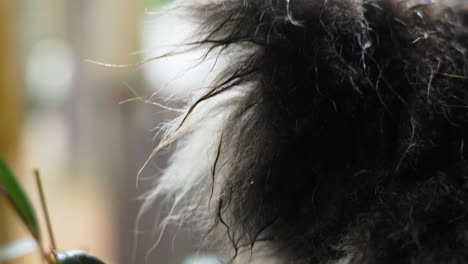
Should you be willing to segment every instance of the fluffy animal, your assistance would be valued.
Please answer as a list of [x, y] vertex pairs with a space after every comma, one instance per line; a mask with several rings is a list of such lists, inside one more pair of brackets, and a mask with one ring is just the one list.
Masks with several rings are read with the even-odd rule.
[[197, 40], [188, 44], [206, 49], [206, 56], [223, 56], [228, 62], [212, 86], [198, 90], [187, 103], [186, 111], [166, 127], [166, 136], [161, 147], [173, 143], [175, 150], [154, 191], [148, 196], [147, 205], [159, 197], [170, 201], [172, 205], [167, 221], [178, 221], [201, 230], [204, 235], [202, 242], [223, 251], [228, 263], [262, 263], [313, 264], [336, 263], [363, 264], [468, 264], [468, 14], [467, 1], [441, 0], [209, 0], [180, 4], [200, 26]]

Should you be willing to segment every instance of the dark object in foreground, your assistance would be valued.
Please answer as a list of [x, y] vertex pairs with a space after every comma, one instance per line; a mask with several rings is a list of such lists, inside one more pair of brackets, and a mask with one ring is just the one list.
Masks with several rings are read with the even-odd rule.
[[56, 253], [57, 260], [62, 264], [105, 264], [105, 263], [98, 259], [82, 251], [74, 250], [68, 250], [70, 251], [65, 251]]

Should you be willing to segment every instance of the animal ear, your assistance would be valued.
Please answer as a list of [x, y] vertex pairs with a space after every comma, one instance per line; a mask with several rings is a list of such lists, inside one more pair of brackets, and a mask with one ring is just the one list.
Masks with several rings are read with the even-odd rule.
[[361, 20], [362, 16], [362, 5], [360, 0], [284, 0], [286, 5], [287, 15], [289, 19], [292, 23], [303, 24], [321, 23], [326, 26], [331, 25], [337, 26], [343, 22], [349, 23], [350, 22], [357, 22]]

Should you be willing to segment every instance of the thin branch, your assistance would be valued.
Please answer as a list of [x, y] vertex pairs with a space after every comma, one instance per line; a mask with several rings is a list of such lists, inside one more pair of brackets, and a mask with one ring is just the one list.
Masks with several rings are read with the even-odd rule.
[[41, 204], [42, 208], [45, 218], [49, 237], [52, 247], [53, 252], [55, 252], [57, 248], [51, 224], [50, 216], [49, 213], [45, 198], [45, 196], [41, 179], [39, 170], [34, 168], [34, 172], [36, 180], [37, 187], [39, 191]]

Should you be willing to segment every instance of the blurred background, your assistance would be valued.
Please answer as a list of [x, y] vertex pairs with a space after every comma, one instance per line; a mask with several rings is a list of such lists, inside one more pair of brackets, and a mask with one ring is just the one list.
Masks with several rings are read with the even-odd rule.
[[[198, 236], [195, 231], [171, 227], [165, 232], [159, 245], [154, 247], [159, 235], [157, 224], [167, 210], [166, 204], [158, 203], [144, 216], [139, 231], [134, 226], [142, 195], [149, 190], [167, 159], [169, 149], [162, 153], [144, 170], [137, 189], [136, 174], [158, 142], [158, 126], [175, 116], [175, 112], [157, 105], [163, 103], [172, 107], [180, 106], [192, 87], [207, 81], [206, 75], [211, 66], [206, 65], [190, 70], [199, 54], [191, 53], [164, 60], [152, 61], [139, 66], [131, 65], [166, 52], [168, 44], [183, 40], [193, 29], [177, 17], [165, 16], [163, 11], [155, 14], [171, 0], [0, 0], [0, 156], [7, 160], [24, 185], [36, 208], [40, 208], [38, 196], [32, 172], [33, 168], [40, 168], [55, 235], [59, 250], [84, 250], [109, 263], [164, 263], [200, 263], [207, 264], [218, 263], [215, 258], [195, 247]], [[29, 236], [18, 218], [0, 196], [0, 247]], [[39, 253], [35, 252], [25, 257], [0, 260], [0, 263], [40, 263]], [[89, 61], [129, 66], [125, 67], [107, 67]]]

